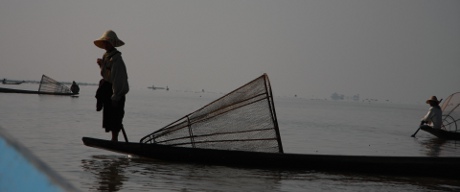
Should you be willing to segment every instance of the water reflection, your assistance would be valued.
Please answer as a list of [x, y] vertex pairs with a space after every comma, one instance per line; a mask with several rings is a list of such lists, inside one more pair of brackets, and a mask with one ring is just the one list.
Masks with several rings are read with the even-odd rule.
[[424, 150], [426, 155], [432, 157], [439, 157], [441, 152], [443, 149], [443, 145], [446, 144], [447, 140], [445, 140], [437, 138], [430, 138], [432, 139], [425, 140], [420, 142], [420, 144], [425, 148], [421, 150]]
[[93, 156], [92, 159], [85, 160], [84, 158], [82, 161], [82, 167], [85, 172], [88, 172], [93, 174], [96, 180], [92, 185], [91, 189], [94, 189], [98, 191], [119, 191], [123, 184], [123, 182], [127, 180], [127, 176], [124, 176], [126, 166], [129, 166], [129, 158], [119, 158], [112, 156]]
[[207, 191], [211, 190], [216, 191], [278, 191], [282, 174], [278, 171], [271, 171], [255, 169], [242, 169], [220, 166], [196, 164], [174, 163], [142, 158], [129, 158], [125, 156], [114, 156], [101, 155], [94, 156], [90, 159], [83, 159], [81, 162], [84, 172], [90, 173], [91, 177], [90, 189], [96, 191], [119, 191], [128, 189], [132, 191], [147, 191], [151, 190], [180, 191]]
[[458, 180], [417, 177], [407, 177], [346, 173], [327, 173], [303, 170], [290, 170], [258, 169], [238, 167], [231, 167], [211, 165], [179, 163], [139, 158], [130, 158], [126, 156], [100, 155], [81, 160], [85, 175], [89, 175], [86, 179], [89, 183], [88, 191], [217, 191], [233, 191], [237, 192], [244, 191], [333, 191], [339, 189], [354, 191], [367, 191], [371, 189], [378, 189], [384, 191], [414, 191], [421, 189], [452, 191], [460, 189]]

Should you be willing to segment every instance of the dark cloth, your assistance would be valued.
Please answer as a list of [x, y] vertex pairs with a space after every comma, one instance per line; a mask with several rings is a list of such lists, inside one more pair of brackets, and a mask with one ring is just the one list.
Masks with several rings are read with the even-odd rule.
[[125, 112], [124, 110], [126, 98], [123, 96], [121, 97], [116, 106], [113, 106], [111, 97], [112, 97], [113, 92], [112, 88], [112, 84], [104, 80], [101, 80], [98, 88], [96, 92], [97, 106], [98, 111], [103, 108], [103, 123], [102, 127], [105, 128], [106, 133], [112, 131], [115, 132], [119, 132], [123, 127], [122, 123], [124, 116]]

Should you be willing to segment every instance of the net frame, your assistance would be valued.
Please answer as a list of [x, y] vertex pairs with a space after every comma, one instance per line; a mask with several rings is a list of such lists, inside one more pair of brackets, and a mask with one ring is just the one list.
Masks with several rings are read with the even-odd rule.
[[445, 101], [443, 103], [441, 107], [443, 113], [442, 117], [442, 121], [443, 123], [442, 128], [448, 131], [457, 132], [459, 132], [458, 127], [458, 123], [460, 120], [460, 92], [456, 92], [447, 97]]
[[[276, 114], [270, 82], [267, 74], [264, 74], [257, 78], [197, 110], [189, 114], [142, 138], [139, 143], [156, 144], [160, 144], [185, 147], [228, 150], [250, 151], [280, 153], [284, 153]], [[238, 123], [243, 122], [242, 129], [233, 127], [229, 130], [209, 129], [209, 127], [231, 127], [226, 120], [228, 119], [233, 120], [238, 119]], [[169, 135], [176, 135], [170, 139]], [[211, 130], [211, 132], [205, 132]]]
[[64, 84], [57, 81], [45, 75], [42, 75], [42, 76], [39, 87], [38, 92], [49, 93], [66, 93], [70, 94], [72, 93], [69, 87], [68, 87]]

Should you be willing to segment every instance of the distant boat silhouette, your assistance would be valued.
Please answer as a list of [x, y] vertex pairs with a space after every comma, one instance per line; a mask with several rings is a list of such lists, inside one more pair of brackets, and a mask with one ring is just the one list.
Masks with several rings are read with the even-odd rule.
[[17, 81], [7, 80], [5, 77], [2, 81], [3, 84], [14, 85], [18, 85], [23, 83], [25, 81]]
[[147, 88], [155, 90], [159, 89], [157, 90], [167, 90], [168, 92], [169, 88], [167, 85], [165, 89], [165, 87], [156, 87], [153, 85]]
[[45, 75], [42, 75], [42, 78], [40, 82], [38, 91], [26, 90], [14, 89], [8, 88], [4, 88], [0, 87], [0, 92], [5, 93], [16, 93], [35, 94], [58, 95], [66, 95], [70, 96], [79, 94], [77, 93], [73, 93], [70, 88], [63, 84]]

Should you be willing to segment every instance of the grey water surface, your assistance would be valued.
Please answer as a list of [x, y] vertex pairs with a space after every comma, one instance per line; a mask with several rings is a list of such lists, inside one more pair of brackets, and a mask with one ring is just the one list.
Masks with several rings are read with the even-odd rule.
[[[270, 170], [168, 162], [164, 161], [140, 158], [88, 147], [82, 144], [81, 137], [89, 137], [110, 139], [110, 135], [101, 128], [102, 114], [95, 110], [95, 86], [81, 86], [81, 94], [77, 97], [0, 93], [0, 126], [58, 173], [82, 191], [239, 191], [392, 191], [460, 191], [460, 181], [451, 179], [443, 179], [432, 177], [412, 177], [321, 172], [310, 170]], [[292, 97], [278, 97], [275, 92], [275, 105], [285, 153], [363, 155], [402, 156], [460, 156], [460, 143], [453, 141], [442, 141], [422, 131], [418, 132], [417, 138], [410, 137], [416, 130], [428, 107], [420, 104], [404, 104], [385, 102], [357, 102], [314, 100]], [[128, 95], [126, 105], [125, 128], [130, 142], [137, 142], [144, 136], [200, 108], [204, 105], [222, 96], [222, 93], [197, 92], [174, 90], [152, 90], [145, 88], [133, 88]], [[35, 86], [27, 84], [13, 87], [34, 90]], [[124, 140], [120, 134], [119, 140]]]

